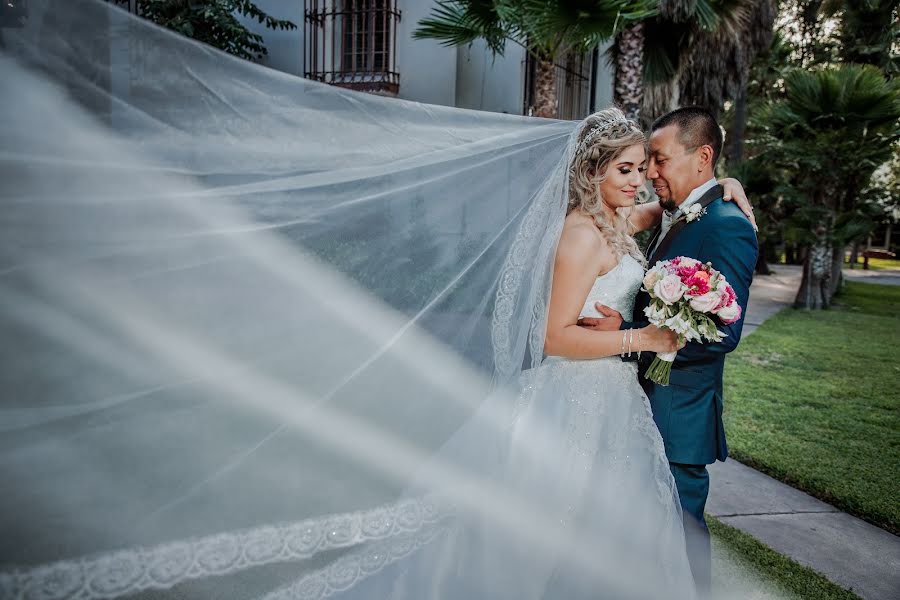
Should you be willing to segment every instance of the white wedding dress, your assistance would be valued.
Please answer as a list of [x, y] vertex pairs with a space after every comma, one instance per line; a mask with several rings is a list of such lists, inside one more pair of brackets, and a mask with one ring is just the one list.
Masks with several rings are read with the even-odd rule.
[[[330, 567], [313, 572], [266, 597], [272, 599], [338, 598], [348, 600], [564, 599], [691, 598], [695, 595], [685, 549], [678, 496], [646, 395], [638, 383], [635, 362], [624, 362], [617, 356], [593, 360], [576, 360], [549, 355], [538, 367], [522, 372], [514, 420], [502, 440], [488, 440], [477, 415], [439, 453], [445, 461], [460, 462], [466, 471], [481, 470], [483, 478], [520, 498], [526, 498], [545, 522], [553, 522], [557, 529], [544, 545], [469, 510], [454, 514], [454, 507], [434, 495], [383, 508], [382, 523], [397, 521], [397, 507], [415, 518], [402, 534], [360, 544]], [[626, 255], [613, 270], [597, 278], [584, 304], [583, 316], [599, 316], [593, 305], [598, 301], [619, 311], [629, 321], [644, 272], [638, 261]]]

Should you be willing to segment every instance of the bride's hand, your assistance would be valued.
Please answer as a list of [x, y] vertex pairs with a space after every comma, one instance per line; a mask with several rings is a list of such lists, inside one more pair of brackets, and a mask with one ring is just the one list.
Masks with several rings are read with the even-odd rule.
[[734, 201], [750, 221], [755, 231], [759, 231], [753, 211], [753, 208], [742, 186], [739, 181], [733, 178], [724, 178], [719, 181], [724, 188], [723, 197], [724, 201]]
[[653, 325], [649, 325], [639, 330], [640, 334], [642, 350], [663, 353], [674, 352], [684, 347], [685, 343], [683, 340], [679, 342], [678, 335], [674, 332], [668, 329], [661, 329]]

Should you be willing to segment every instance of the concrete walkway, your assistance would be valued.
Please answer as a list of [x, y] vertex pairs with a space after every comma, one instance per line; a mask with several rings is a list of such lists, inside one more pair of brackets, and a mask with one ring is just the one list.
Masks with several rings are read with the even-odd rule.
[[[866, 600], [895, 600], [900, 598], [900, 538], [733, 460], [711, 465], [711, 491], [706, 509], [709, 514], [752, 535], [766, 545], [798, 562], [819, 572], [835, 583], [854, 592]], [[802, 273], [798, 266], [774, 266], [775, 276], [757, 276], [752, 287], [744, 328], [744, 335], [753, 331], [766, 319], [791, 304], [797, 291]], [[900, 273], [881, 273], [879, 277], [890, 279], [892, 284], [900, 285]]]
[[855, 281], [888, 285], [900, 285], [900, 269], [864, 270], [860, 268], [851, 270], [845, 268], [843, 271], [844, 277], [850, 280]]

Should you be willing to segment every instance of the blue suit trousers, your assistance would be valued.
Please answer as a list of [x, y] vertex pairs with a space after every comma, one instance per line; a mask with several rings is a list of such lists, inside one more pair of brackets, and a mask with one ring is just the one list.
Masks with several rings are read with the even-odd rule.
[[675, 480], [683, 512], [684, 527], [688, 556], [699, 599], [710, 597], [711, 575], [711, 561], [710, 538], [704, 515], [709, 489], [709, 475], [706, 465], [689, 465], [670, 462], [670, 468]]

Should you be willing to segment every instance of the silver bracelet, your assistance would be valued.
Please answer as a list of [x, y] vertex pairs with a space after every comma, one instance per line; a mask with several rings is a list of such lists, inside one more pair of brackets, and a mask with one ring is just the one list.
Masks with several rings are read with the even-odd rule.
[[625, 350], [626, 338], [628, 331], [629, 330], [624, 330], [623, 333], [622, 343], [621, 348], [620, 357], [624, 358], [625, 356]]

